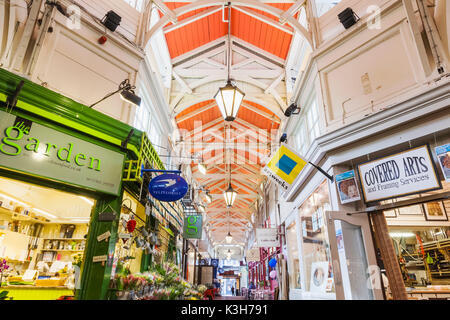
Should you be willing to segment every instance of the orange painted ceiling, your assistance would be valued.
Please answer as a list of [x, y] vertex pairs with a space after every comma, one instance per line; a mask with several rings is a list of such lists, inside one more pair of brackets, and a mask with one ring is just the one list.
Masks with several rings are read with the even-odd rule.
[[[285, 60], [289, 50], [292, 39], [292, 35], [282, 31], [255, 18], [249, 16], [235, 9], [231, 9], [231, 34], [264, 50]], [[165, 34], [170, 55], [172, 59], [219, 38], [227, 35], [228, 31], [228, 24], [222, 21], [222, 10], [213, 14], [186, 25], [180, 28]], [[209, 8], [202, 8], [185, 14], [179, 17], [180, 21], [208, 9]], [[275, 21], [279, 21], [276, 17], [263, 11], [250, 8], [245, 8], [265, 16]], [[292, 3], [282, 3], [280, 4], [269, 4], [284, 11], [288, 10]], [[165, 4], [173, 10], [190, 3], [181, 3], [171, 2]], [[228, 10], [226, 9], [225, 19], [228, 19]]]

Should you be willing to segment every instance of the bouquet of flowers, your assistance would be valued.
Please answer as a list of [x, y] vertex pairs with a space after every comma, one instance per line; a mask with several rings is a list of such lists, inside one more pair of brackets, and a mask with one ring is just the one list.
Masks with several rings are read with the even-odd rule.
[[6, 260], [4, 259], [0, 259], [0, 287], [1, 287], [3, 279], [3, 273], [7, 270], [9, 269], [9, 265], [8, 265]]
[[82, 256], [84, 256], [80, 253], [75, 253], [77, 254], [73, 254], [72, 257], [74, 261], [73, 261], [72, 265], [77, 266], [81, 268], [82, 260]]

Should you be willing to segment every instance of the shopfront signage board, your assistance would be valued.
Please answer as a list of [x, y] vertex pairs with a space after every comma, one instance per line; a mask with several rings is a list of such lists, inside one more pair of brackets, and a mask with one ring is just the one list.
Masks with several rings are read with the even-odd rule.
[[248, 250], [246, 256], [246, 260], [249, 262], [255, 262], [260, 261], [260, 249], [258, 248], [252, 248]]
[[358, 173], [362, 191], [366, 203], [419, 193], [434, 190], [441, 189], [442, 185], [437, 174], [428, 144], [399, 153], [364, 163], [358, 165]]
[[184, 218], [183, 235], [184, 239], [201, 239], [202, 237], [202, 215], [189, 215]]
[[305, 167], [307, 163], [302, 157], [295, 152], [290, 149], [286, 144], [282, 144], [275, 154], [272, 157], [268, 163], [263, 169], [263, 173], [269, 177], [275, 182], [282, 188], [286, 191], [293, 183]]
[[450, 144], [446, 144], [446, 145], [439, 146], [435, 148], [436, 155], [438, 159], [439, 164], [444, 176], [445, 180], [445, 181], [450, 182]]
[[184, 178], [179, 175], [175, 174], [162, 174], [152, 179], [149, 184], [149, 191], [152, 196], [158, 200], [165, 202], [171, 202], [179, 200], [184, 197], [188, 190], [188, 185]]
[[18, 117], [0, 110], [0, 167], [7, 169], [37, 176], [59, 182], [80, 187], [94, 190], [113, 195], [119, 195], [120, 191], [124, 159], [123, 153], [113, 151], [39, 124], [21, 121], [17, 121]]
[[256, 229], [256, 246], [259, 247], [279, 247], [280, 245], [280, 240], [278, 234], [278, 230], [275, 228], [258, 228], [260, 229]]

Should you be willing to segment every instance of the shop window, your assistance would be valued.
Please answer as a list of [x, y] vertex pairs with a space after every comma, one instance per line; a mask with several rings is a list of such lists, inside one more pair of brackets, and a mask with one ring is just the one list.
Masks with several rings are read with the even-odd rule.
[[144, 7], [144, 0], [123, 0], [127, 3], [132, 7], [139, 11], [139, 12], [143, 12], [142, 11]]
[[155, 109], [152, 103], [147, 91], [144, 87], [144, 83], [140, 83], [140, 93], [142, 97], [142, 102], [140, 107], [136, 109], [136, 113], [134, 122], [134, 126], [138, 129], [147, 133], [148, 137], [158, 154], [164, 154], [168, 144], [168, 140], [163, 140], [163, 135], [160, 123], [155, 115]]
[[330, 10], [339, 3], [342, 1], [340, 0], [315, 0], [316, 9], [316, 13], [317, 17], [320, 17], [321, 16]]
[[335, 292], [334, 285], [330, 251], [330, 247], [325, 219], [325, 211], [331, 210], [329, 198], [328, 184], [324, 181], [321, 186], [303, 203], [299, 210], [302, 232], [302, 258], [305, 271], [304, 273], [305, 291], [319, 294], [323, 294]]
[[287, 237], [288, 260], [289, 280], [289, 287], [295, 289], [301, 289], [300, 272], [300, 266], [297, 236], [296, 228], [296, 224], [294, 221], [288, 228], [286, 233]]
[[316, 102], [314, 96], [310, 101], [306, 110], [301, 116], [301, 120], [299, 122], [295, 131], [294, 132], [296, 149], [300, 152], [301, 155], [305, 155], [308, 151], [313, 141], [320, 135], [319, 120]]
[[[9, 291], [9, 296], [17, 300], [38, 300], [45, 290], [46, 297], [55, 300], [63, 296], [73, 296], [73, 289], [80, 288], [80, 268], [83, 261], [89, 227], [90, 217], [95, 200], [50, 188], [46, 188], [10, 179], [0, 178], [0, 260], [5, 259], [8, 266], [2, 273], [2, 289]], [[33, 290], [26, 290], [29, 286]]]

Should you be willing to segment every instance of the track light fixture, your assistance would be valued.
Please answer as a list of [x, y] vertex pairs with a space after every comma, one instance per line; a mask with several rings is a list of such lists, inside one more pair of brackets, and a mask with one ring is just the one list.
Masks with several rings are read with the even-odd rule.
[[134, 105], [139, 106], [140, 106], [141, 102], [141, 98], [140, 97], [136, 95], [134, 90], [136, 87], [131, 85], [129, 79], [126, 79], [120, 83], [118, 90], [115, 91], [107, 95], [103, 98], [97, 102], [91, 105], [90, 108], [91, 108], [110, 97], [115, 94], [120, 92], [120, 95], [123, 100]]
[[301, 108], [296, 105], [298, 104], [292, 103], [286, 110], [284, 113], [284, 114], [286, 117], [290, 117], [292, 115], [296, 115], [300, 113], [301, 109]]

